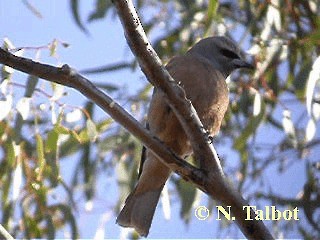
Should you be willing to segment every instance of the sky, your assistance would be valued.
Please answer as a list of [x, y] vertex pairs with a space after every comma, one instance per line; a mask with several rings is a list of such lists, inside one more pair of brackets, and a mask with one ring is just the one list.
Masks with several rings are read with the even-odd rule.
[[[0, 1], [0, 44], [6, 37], [17, 47], [29, 46], [34, 47], [45, 45], [56, 39], [71, 45], [67, 48], [59, 47], [57, 60], [47, 56], [48, 52], [43, 49], [39, 61], [55, 65], [66, 63], [78, 70], [134, 58], [127, 46], [119, 20], [111, 17], [87, 25], [90, 35], [84, 34], [76, 25], [71, 15], [68, 1], [42, 1], [38, 0], [30, 1], [44, 17], [40, 19], [27, 9], [21, 0]], [[122, 229], [115, 224], [116, 215], [110, 214], [110, 210], [114, 205], [117, 198], [114, 198], [109, 189], [105, 191], [106, 187], [116, 188], [114, 179], [100, 176], [98, 181], [100, 186], [91, 211], [85, 211], [85, 202], [81, 201], [78, 207], [79, 211], [76, 215], [82, 238], [93, 238], [99, 230], [103, 230], [105, 238], [119, 238]], [[216, 228], [220, 223], [212, 218], [202, 221], [193, 216], [188, 226], [184, 224], [179, 215], [180, 202], [174, 195], [170, 220], [164, 220], [161, 204], [158, 206], [149, 237], [154, 238], [217, 238]], [[95, 82], [107, 82], [118, 85], [129, 91], [134, 91], [143, 86], [146, 82], [141, 72], [121, 71], [112, 74], [92, 75], [87, 77]], [[297, 194], [304, 180], [303, 173], [297, 181], [290, 176], [297, 172], [301, 172], [301, 165], [294, 165], [290, 171], [286, 172], [284, 176], [280, 176], [281, 182], [277, 179], [269, 181], [281, 193], [284, 183], [288, 188], [287, 194]], [[80, 105], [86, 99], [80, 94], [70, 89], [68, 97], [63, 99], [69, 104]], [[80, 1], [82, 16], [86, 16], [94, 6], [95, 1]], [[77, 162], [70, 160], [65, 163], [65, 168], [61, 168], [63, 176], [68, 176], [68, 168], [73, 168]], [[22, 82], [27, 78], [25, 74], [15, 74], [15, 81]], [[234, 232], [240, 237], [244, 236], [234, 227], [229, 236], [235, 237]], [[35, 58], [35, 51], [26, 51], [25, 56]], [[202, 196], [199, 205], [207, 205], [207, 199]], [[58, 237], [62, 238], [66, 236], [64, 232], [60, 232]], [[274, 169], [270, 168], [270, 177], [274, 174]], [[101, 111], [97, 112], [103, 118], [105, 114]], [[220, 147], [219, 151], [228, 150]], [[272, 137], [273, 132], [268, 135]], [[111, 196], [106, 196], [107, 192]]]

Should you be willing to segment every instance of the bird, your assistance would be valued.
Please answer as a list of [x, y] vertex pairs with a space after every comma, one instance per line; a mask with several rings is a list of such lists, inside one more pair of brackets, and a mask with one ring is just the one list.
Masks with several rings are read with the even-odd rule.
[[[246, 60], [245, 55], [233, 40], [224, 36], [214, 36], [205, 38], [199, 41], [184, 54], [173, 57], [166, 66], [166, 68], [175, 81], [184, 89], [186, 96], [192, 103], [206, 131], [212, 136], [217, 135], [220, 129], [221, 124], [229, 103], [229, 92], [226, 79], [233, 71], [239, 68], [244, 68], [253, 69], [253, 64]], [[148, 236], [155, 210], [162, 190], [172, 171], [164, 164], [150, 151], [147, 148], [143, 155], [141, 163], [138, 182], [131, 194], [127, 197], [125, 204], [118, 216], [116, 221], [120, 226], [134, 228], [139, 235], [144, 237]], [[165, 99], [166, 95], [159, 88], [154, 88], [147, 116], [147, 124], [149, 131], [158, 138], [178, 156], [184, 159], [192, 153], [192, 147], [184, 130], [175, 114]]]

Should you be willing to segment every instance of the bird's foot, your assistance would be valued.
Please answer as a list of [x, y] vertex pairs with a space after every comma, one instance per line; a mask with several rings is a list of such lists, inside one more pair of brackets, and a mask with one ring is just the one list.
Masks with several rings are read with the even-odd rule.
[[209, 144], [212, 144], [213, 142], [213, 136], [209, 134], [211, 133], [206, 129], [203, 128], [205, 136]]

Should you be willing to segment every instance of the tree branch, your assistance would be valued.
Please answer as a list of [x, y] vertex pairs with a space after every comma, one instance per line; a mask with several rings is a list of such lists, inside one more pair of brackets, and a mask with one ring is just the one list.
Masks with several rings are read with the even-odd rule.
[[0, 224], [0, 237], [7, 240], [14, 240], [14, 239], [6, 229]]

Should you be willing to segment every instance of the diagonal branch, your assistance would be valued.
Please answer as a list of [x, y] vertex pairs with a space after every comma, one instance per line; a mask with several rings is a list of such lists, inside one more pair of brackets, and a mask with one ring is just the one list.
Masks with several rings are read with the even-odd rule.
[[6, 229], [0, 224], [0, 237], [7, 240], [14, 240], [14, 239]]

